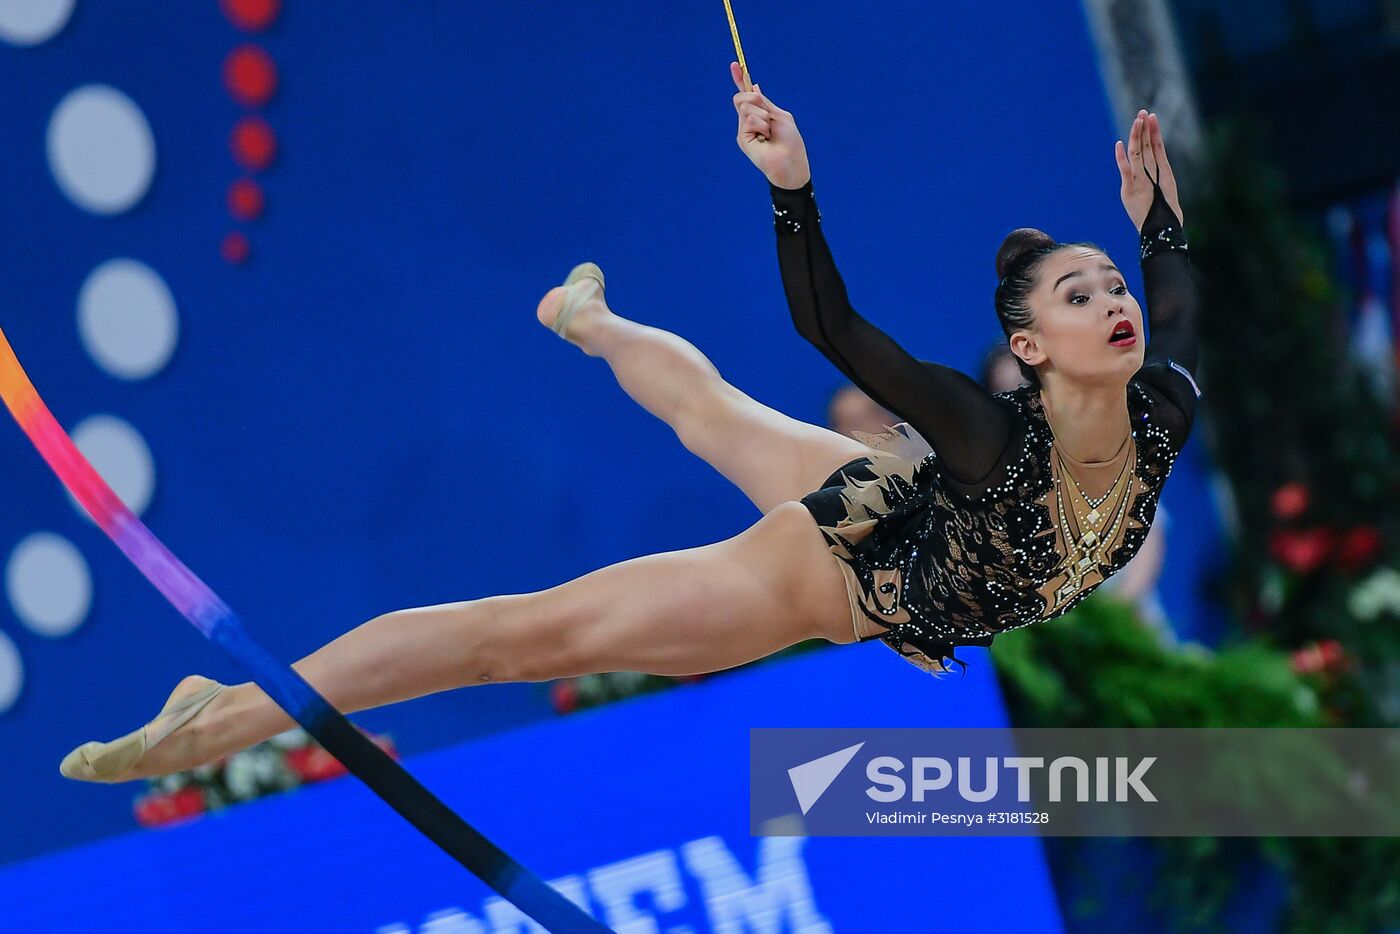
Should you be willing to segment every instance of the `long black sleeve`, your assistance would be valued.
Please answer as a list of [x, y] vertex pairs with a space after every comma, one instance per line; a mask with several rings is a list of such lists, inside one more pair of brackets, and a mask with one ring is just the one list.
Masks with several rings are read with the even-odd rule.
[[905, 420], [930, 443], [954, 479], [970, 487], [986, 479], [997, 465], [1015, 429], [1010, 408], [995, 398], [970, 377], [950, 367], [917, 359], [853, 309], [820, 227], [820, 217], [810, 180], [802, 189], [791, 190], [770, 186], [774, 209], [779, 265], [795, 328], [853, 382], [877, 402]]
[[1201, 299], [1191, 268], [1181, 222], [1167, 203], [1160, 187], [1155, 187], [1153, 203], [1141, 230], [1142, 260], [1149, 338], [1143, 366], [1134, 377], [1158, 392], [1174, 410], [1166, 420], [1176, 446], [1184, 445], [1194, 419], [1199, 390], [1193, 374], [1198, 364]]

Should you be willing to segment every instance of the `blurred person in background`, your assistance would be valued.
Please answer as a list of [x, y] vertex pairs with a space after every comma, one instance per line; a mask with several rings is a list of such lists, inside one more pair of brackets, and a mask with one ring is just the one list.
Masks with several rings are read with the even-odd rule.
[[864, 391], [852, 384], [847, 383], [836, 390], [830, 398], [827, 408], [827, 426], [832, 430], [847, 437], [858, 439], [858, 434], [878, 435], [897, 423], [899, 419], [868, 396]]

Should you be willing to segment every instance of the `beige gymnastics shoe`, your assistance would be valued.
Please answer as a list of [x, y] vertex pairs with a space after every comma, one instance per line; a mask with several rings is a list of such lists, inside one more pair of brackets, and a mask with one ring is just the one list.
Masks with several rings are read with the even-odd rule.
[[114, 783], [132, 780], [128, 777], [149, 750], [195, 717], [226, 685], [198, 676], [190, 676], [177, 685], [160, 714], [146, 725], [116, 740], [105, 743], [90, 741], [66, 754], [60, 765], [61, 774], [73, 780], [107, 783]]
[[565, 293], [563, 306], [550, 326], [553, 331], [560, 336], [567, 339], [567, 329], [576, 311], [596, 294], [592, 287], [571, 288], [576, 284], [585, 280], [596, 280], [598, 293], [605, 291], [605, 282], [602, 270], [593, 262], [585, 262], [573, 267], [563, 285]]

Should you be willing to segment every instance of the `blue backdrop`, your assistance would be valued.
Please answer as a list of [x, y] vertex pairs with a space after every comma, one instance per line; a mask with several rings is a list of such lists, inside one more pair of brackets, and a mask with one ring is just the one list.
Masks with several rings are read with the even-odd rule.
[[[465, 4], [287, 3], [274, 29], [256, 39], [277, 62], [281, 88], [263, 113], [279, 137], [279, 160], [259, 178], [267, 194], [267, 216], [246, 226], [254, 254], [242, 267], [221, 260], [226, 188], [240, 173], [228, 153], [228, 131], [241, 113], [219, 82], [224, 55], [244, 40], [213, 4], [81, 3], [62, 34], [32, 49], [0, 45], [0, 196], [7, 235], [0, 257], [0, 321], [62, 424], [109, 412], [136, 426], [154, 455], [157, 493], [143, 518], [289, 662], [369, 617], [394, 608], [540, 589], [618, 559], [727, 538], [757, 516], [745, 500], [620, 392], [606, 369], [537, 325], [534, 304], [578, 260], [595, 259], [609, 272], [609, 299], [619, 312], [691, 337], [740, 388], [794, 416], [818, 421], [838, 374], [791, 331], [777, 273], [766, 183], [735, 147], [729, 35], [719, 3]], [[1082, 14], [1074, 0], [1018, 0], [997, 4], [783, 2], [736, 4], [750, 66], [769, 97], [795, 114], [809, 146], [826, 228], [857, 306], [920, 355], [971, 369], [998, 331], [991, 308], [994, 253], [1006, 230], [1029, 223], [1064, 239], [1094, 238], [1131, 268], [1136, 235], [1120, 209], [1108, 111]], [[0, 601], [0, 625], [25, 660], [25, 693], [0, 719], [2, 862], [128, 829], [134, 789], [63, 782], [56, 763], [78, 741], [120, 735], [150, 717], [183, 674], [243, 678], [171, 611], [69, 503], [17, 430], [0, 430], [0, 558], [33, 530], [53, 531], [76, 543], [91, 569], [96, 601], [85, 625], [61, 640], [35, 635]], [[102, 218], [75, 207], [55, 184], [45, 158], [45, 127], [60, 98], [89, 81], [114, 85], [139, 105], [154, 133], [159, 163], [150, 192], [130, 212]], [[180, 310], [180, 346], [155, 378], [131, 384], [107, 376], [86, 354], [75, 324], [77, 290], [94, 267], [117, 256], [146, 262], [166, 280]], [[359, 717], [412, 754], [549, 715], [543, 686], [517, 685], [454, 692]], [[1178, 464], [1165, 498], [1174, 517], [1166, 608], [1192, 628], [1198, 568], [1209, 558], [1195, 441]], [[928, 682], [930, 724], [959, 684]]]

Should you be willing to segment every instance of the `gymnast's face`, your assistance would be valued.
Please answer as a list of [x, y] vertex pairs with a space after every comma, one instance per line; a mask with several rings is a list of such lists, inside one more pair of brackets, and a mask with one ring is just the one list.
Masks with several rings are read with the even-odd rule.
[[[1127, 289], [1124, 277], [1108, 256], [1097, 249], [1068, 245], [1047, 256], [1039, 266], [1038, 279], [1027, 300], [1033, 315], [1033, 326], [1013, 333], [1010, 346], [1027, 363], [1078, 381], [1109, 384], [1126, 382], [1143, 365], [1145, 341], [1141, 307]], [[1121, 339], [1130, 330], [1132, 339]]]

